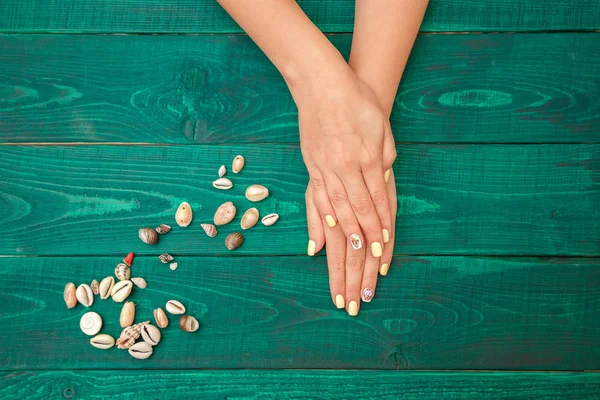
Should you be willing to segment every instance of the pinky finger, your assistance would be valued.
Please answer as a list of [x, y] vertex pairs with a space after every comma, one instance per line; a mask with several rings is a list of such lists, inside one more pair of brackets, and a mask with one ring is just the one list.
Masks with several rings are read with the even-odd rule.
[[325, 235], [321, 217], [316, 207], [314, 200], [314, 193], [309, 182], [305, 195], [307, 219], [308, 233], [309, 239], [307, 247], [307, 253], [309, 256], [313, 256], [321, 250], [325, 243]]

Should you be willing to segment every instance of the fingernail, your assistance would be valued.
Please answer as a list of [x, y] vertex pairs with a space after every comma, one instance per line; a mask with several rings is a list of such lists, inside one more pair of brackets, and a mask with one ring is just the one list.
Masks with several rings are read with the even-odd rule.
[[308, 245], [307, 252], [309, 256], [314, 256], [316, 248], [316, 244], [313, 240], [309, 240]]
[[336, 222], [334, 218], [330, 215], [328, 215], [325, 217], [327, 225], [330, 227], [334, 227], [336, 226]]
[[350, 237], [350, 242], [353, 249], [357, 250], [361, 248], [362, 248], [362, 242], [360, 236], [357, 234], [351, 234]]
[[349, 303], [348, 312], [350, 316], [357, 316], [358, 312], [358, 304], [356, 301], [352, 301]]
[[386, 276], [388, 272], [389, 268], [389, 264], [385, 263], [381, 265], [380, 269], [380, 273], [382, 276]]
[[374, 291], [372, 288], [368, 287], [367, 287], [363, 289], [361, 297], [364, 302], [371, 302], [374, 296]]
[[373, 242], [371, 246], [373, 256], [377, 258], [382, 256], [382, 245], [378, 242]]
[[384, 175], [384, 179], [385, 183], [388, 183], [390, 176], [391, 172], [391, 168], [386, 171], [385, 171]]
[[389, 237], [389, 231], [386, 229], [382, 229], [382, 234], [384, 243], [388, 243], [390, 238]]
[[336, 306], [338, 309], [342, 309], [345, 308], [345, 300], [343, 295], [339, 294], [338, 294], [335, 299]]

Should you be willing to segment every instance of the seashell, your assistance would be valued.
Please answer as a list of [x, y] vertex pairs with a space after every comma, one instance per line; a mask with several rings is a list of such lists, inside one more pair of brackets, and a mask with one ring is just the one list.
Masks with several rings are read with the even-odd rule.
[[131, 280], [133, 284], [141, 289], [145, 289], [147, 287], [147, 283], [144, 278], [138, 277], [133, 277], [135, 278], [131, 278]]
[[123, 329], [132, 325], [135, 317], [135, 305], [133, 302], [127, 301], [123, 306], [120, 315], [120, 325]]
[[183, 315], [180, 319], [179, 324], [181, 329], [186, 332], [194, 332], [198, 330], [200, 326], [200, 325], [196, 318], [192, 316], [187, 315]]
[[169, 321], [167, 316], [165, 312], [164, 312], [162, 308], [158, 308], [154, 310], [154, 316], [157, 326], [161, 328], [165, 328], [169, 325]]
[[134, 253], [130, 251], [126, 257], [124, 257], [123, 261], [126, 265], [130, 267], [132, 263], [133, 257], [134, 259]]
[[112, 299], [116, 302], [122, 302], [130, 295], [132, 290], [133, 284], [130, 280], [124, 280], [115, 284], [111, 292]]
[[218, 171], [219, 178], [220, 177], [222, 177], [226, 174], [227, 170], [226, 172], [226, 167], [223, 165], [222, 164]]
[[242, 217], [241, 222], [241, 228], [245, 230], [248, 229], [252, 228], [258, 222], [259, 218], [259, 212], [257, 208], [251, 208], [246, 211]]
[[165, 224], [161, 224], [154, 230], [158, 233], [162, 235], [167, 233], [171, 231], [171, 226]]
[[90, 344], [96, 348], [101, 349], [108, 349], [113, 347], [115, 343], [115, 339], [111, 336], [106, 334], [100, 334], [90, 339]]
[[240, 155], [237, 155], [234, 159], [232, 163], [232, 171], [234, 174], [238, 174], [243, 168], [245, 163], [244, 157]]
[[249, 186], [246, 190], [245, 195], [247, 199], [253, 202], [257, 202], [262, 200], [268, 197], [269, 195], [269, 191], [266, 187], [259, 185], [251, 185], [253, 186]]
[[74, 284], [75, 283], [70, 282], [65, 285], [63, 297], [66, 305], [68, 309], [74, 308], [77, 304], [76, 288]]
[[173, 264], [172, 262], [169, 266], [172, 271], [176, 270], [178, 267], [178, 263], [174, 262]]
[[216, 188], [222, 190], [228, 190], [232, 188], [233, 187], [233, 183], [227, 178], [220, 178], [212, 182], [214, 188]]
[[152, 346], [156, 346], [160, 342], [161, 338], [161, 334], [160, 330], [156, 327], [150, 324], [144, 324], [141, 329], [141, 336], [144, 342], [148, 343]]
[[202, 228], [209, 237], [214, 237], [217, 235], [217, 231], [215, 226], [212, 224], [205, 223], [201, 224], [201, 226]]
[[76, 290], [76, 297], [77, 301], [86, 307], [90, 307], [93, 304], [94, 300], [94, 295], [89, 285], [85, 284], [81, 284]]
[[232, 221], [236, 214], [236, 208], [232, 202], [226, 202], [220, 206], [216, 211], [214, 217], [214, 224], [218, 226], [220, 225], [224, 225]]
[[129, 279], [131, 275], [131, 271], [129, 266], [126, 266], [128, 265], [124, 263], [120, 263], [116, 266], [115, 271], [115, 275], [120, 281], [127, 280]]
[[163, 253], [165, 254], [158, 255], [160, 256], [158, 257], [161, 262], [165, 264], [169, 263], [174, 260], [173, 256], [167, 253]]
[[153, 349], [151, 345], [145, 342], [140, 342], [131, 346], [128, 351], [129, 351], [130, 355], [137, 359], [145, 359], [149, 358], [152, 354], [153, 353]]
[[182, 303], [178, 301], [174, 300], [169, 300], [166, 304], [166, 308], [167, 312], [172, 313], [170, 314], [177, 315], [184, 314], [186, 310]]
[[263, 217], [261, 221], [263, 225], [268, 226], [270, 226], [274, 224], [278, 221], [279, 217], [279, 215], [275, 213], [271, 213], [264, 217]]
[[178, 208], [176, 212], [175, 217], [177, 224], [182, 227], [186, 227], [192, 222], [193, 216], [193, 212], [191, 206], [188, 202], [182, 202]]
[[98, 295], [99, 291], [99, 285], [98, 281], [94, 279], [91, 283], [90, 286], [91, 289], [94, 295]]
[[115, 283], [115, 279], [111, 276], [105, 278], [100, 282], [99, 289], [99, 294], [101, 299], [106, 299], [110, 296]]
[[146, 322], [139, 323], [128, 327], [122, 330], [120, 337], [116, 340], [117, 347], [121, 349], [125, 349], [131, 347], [140, 336], [141, 334], [141, 329], [143, 325], [150, 323], [150, 321], [144, 321]]
[[225, 244], [228, 250], [234, 250], [238, 248], [242, 245], [244, 241], [244, 237], [241, 233], [237, 232], [232, 232], [234, 233], [229, 234], [225, 240]]
[[143, 228], [138, 231], [139, 237], [144, 243], [151, 245], [155, 245], [158, 241], [158, 235], [156, 231], [150, 228]]
[[80, 327], [83, 332], [87, 335], [91, 336], [95, 335], [99, 332], [102, 327], [102, 319], [98, 313], [94, 312], [87, 312], [81, 317], [80, 322]]

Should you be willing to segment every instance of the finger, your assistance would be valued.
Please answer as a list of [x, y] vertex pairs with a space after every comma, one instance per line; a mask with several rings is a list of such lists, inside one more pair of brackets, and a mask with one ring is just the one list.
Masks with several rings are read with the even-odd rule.
[[384, 137], [383, 152], [383, 159], [384, 177], [385, 183], [388, 183], [390, 175], [392, 166], [397, 156], [395, 145], [395, 140], [388, 121], [387, 129], [387, 133]]
[[362, 282], [364, 270], [365, 255], [367, 251], [364, 247], [357, 250], [356, 251], [346, 239], [346, 272], [345, 285], [346, 295], [347, 311], [350, 316], [357, 316], [360, 308]]
[[325, 181], [320, 173], [315, 172], [310, 180], [310, 184], [313, 195], [314, 203], [321, 217], [326, 222], [323, 226], [327, 225], [331, 228], [336, 226], [337, 222], [333, 206], [332, 206], [328, 196]]
[[326, 177], [327, 185], [327, 193], [338, 220], [338, 223], [344, 232], [345, 238], [351, 244], [353, 249], [358, 250], [363, 247], [363, 238], [358, 220], [350, 203], [344, 186], [340, 180], [334, 173]]
[[[378, 214], [371, 198], [371, 196], [365, 184], [362, 173], [357, 170], [349, 170], [340, 177], [347, 192], [350, 203], [366, 240], [368, 246], [375, 258], [381, 257], [383, 248], [382, 244], [383, 242], [382, 229]], [[380, 168], [380, 174], [382, 173]]]
[[389, 240], [389, 232], [392, 228], [392, 223], [389, 200], [388, 200], [386, 184], [384, 180], [383, 171], [379, 168], [375, 168], [363, 171], [363, 176], [379, 219], [382, 229], [383, 248]]
[[306, 208], [308, 232], [309, 240], [307, 250], [308, 255], [311, 256], [320, 251], [323, 247], [325, 243], [325, 236], [322, 221], [314, 203], [313, 193], [310, 182], [305, 194]]
[[391, 264], [395, 241], [397, 205], [397, 198], [395, 178], [392, 170], [390, 180], [386, 186], [388, 195], [392, 220], [392, 227], [390, 231], [390, 241], [386, 244], [381, 260], [380, 273], [383, 277], [387, 275]]
[[338, 309], [344, 309], [346, 305], [345, 296], [346, 254], [346, 248], [347, 244], [345, 236], [340, 226], [336, 226], [331, 229], [325, 229], [326, 247], [329, 276], [330, 289], [333, 302]]
[[380, 267], [380, 259], [372, 256], [371, 254], [367, 253], [366, 256], [362, 281], [361, 296], [362, 301], [369, 302], [374, 298], [375, 292], [377, 282], [378, 274]]

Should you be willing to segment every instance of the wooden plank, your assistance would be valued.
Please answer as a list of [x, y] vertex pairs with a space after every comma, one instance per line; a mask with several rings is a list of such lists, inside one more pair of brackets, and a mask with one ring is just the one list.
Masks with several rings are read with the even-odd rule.
[[[112, 142], [191, 143], [298, 142], [297, 111], [287, 87], [277, 71], [247, 36], [92, 36], [0, 35], [0, 142]], [[560, 34], [421, 35], [418, 40], [400, 88], [391, 121], [398, 142], [535, 143], [598, 143], [600, 139], [600, 92], [593, 82], [600, 74], [600, 33]], [[349, 35], [329, 37], [346, 56], [352, 40]]]
[[[111, 255], [131, 251], [149, 255], [164, 251], [190, 255], [231, 254], [222, 243], [226, 235], [239, 229], [240, 216], [250, 207], [257, 207], [262, 215], [277, 211], [282, 218], [272, 227], [260, 225], [245, 233], [246, 241], [235, 253], [274, 255], [305, 254], [307, 238], [304, 198], [307, 176], [299, 149], [295, 146], [273, 145], [250, 145], [246, 146], [48, 146], [0, 146], [0, 223], [3, 227], [0, 254]], [[466, 146], [406, 145], [397, 147], [398, 157], [394, 167], [397, 178], [398, 200], [396, 251], [403, 254], [599, 255], [600, 246], [600, 145], [470, 145]], [[194, 221], [188, 229], [176, 227], [156, 246], [149, 246], [138, 240], [138, 229], [166, 223], [174, 225], [174, 213], [183, 200], [190, 202], [194, 211]], [[211, 221], [218, 205], [232, 200], [239, 210], [235, 220], [220, 229], [216, 239], [207, 238], [198, 223]], [[221, 164], [229, 164], [237, 153], [246, 156], [246, 166], [240, 175], [231, 175], [235, 187], [227, 192], [211, 187]], [[244, 196], [245, 188], [258, 182], [269, 188], [271, 195], [261, 203], [251, 203]]]
[[522, 399], [563, 400], [567, 393], [569, 398], [595, 400], [599, 397], [600, 374], [594, 373], [449, 372], [412, 372], [339, 370], [321, 371], [115, 371], [94, 370], [90, 371], [45, 371], [5, 372], [0, 374], [0, 395], [6, 399], [15, 398], [40, 399], [69, 397], [80, 398], [94, 398], [102, 396], [118, 399], [131, 399], [135, 392], [136, 398], [203, 399], [315, 399], [362, 399], [366, 398], [389, 399], [465, 399], [495, 397], [510, 400]]
[[[240, 32], [239, 28], [214, 0], [98, 0], [84, 3], [73, 0], [3, 0], [0, 4], [0, 31], [9, 32], [144, 32], [209, 33]], [[542, 3], [535, 0], [520, 1], [510, 0], [431, 0], [422, 27], [422, 31], [538, 31], [561, 30], [589, 30], [600, 28], [600, 11], [596, 0], [547, 0]], [[299, 4], [323, 32], [349, 32], [353, 31], [354, 0], [298, 0]]]
[[335, 309], [330, 297], [325, 259], [305, 257], [178, 257], [179, 269], [172, 271], [155, 257], [135, 257], [131, 274], [146, 278], [148, 286], [145, 290], [135, 289], [129, 299], [136, 303], [137, 321], [151, 320], [153, 310], [171, 299], [180, 300], [191, 314], [199, 318], [202, 327], [194, 334], [181, 332], [175, 316], [170, 316], [170, 323], [152, 357], [143, 361], [135, 361], [127, 352], [114, 348], [106, 352], [92, 348], [87, 337], [79, 330], [79, 318], [87, 311], [94, 310], [104, 318], [103, 333], [119, 335], [119, 305], [110, 300], [99, 300], [89, 309], [79, 306], [68, 311], [61, 296], [66, 282], [81, 283], [111, 275], [121, 257], [98, 257], [0, 258], [0, 299], [2, 303], [0, 339], [0, 365], [7, 370], [47, 369], [290, 368], [472, 369], [600, 370], [600, 258], [585, 259], [438, 257], [396, 257], [388, 276], [380, 280], [374, 302], [363, 304], [358, 318], [351, 317], [343, 310]]

